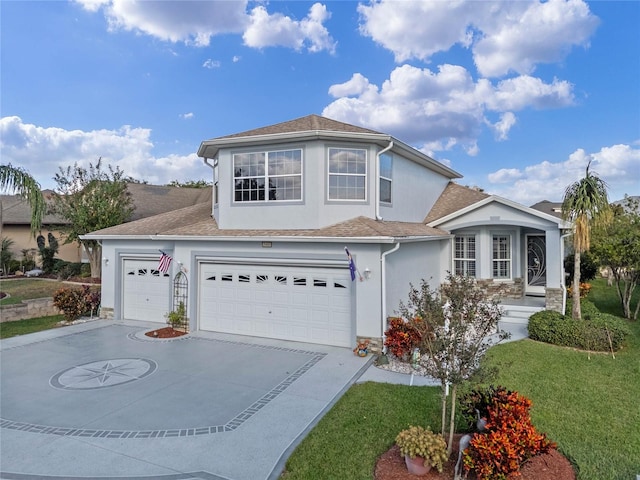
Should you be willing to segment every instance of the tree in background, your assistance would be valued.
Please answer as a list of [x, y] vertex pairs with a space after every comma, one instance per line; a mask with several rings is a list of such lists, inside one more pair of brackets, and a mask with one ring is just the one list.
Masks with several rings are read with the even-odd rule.
[[640, 204], [626, 195], [622, 207], [614, 208], [613, 215], [610, 223], [603, 227], [595, 229], [592, 248], [592, 252], [600, 264], [609, 268], [619, 297], [625, 318], [637, 320], [640, 309], [640, 300], [636, 305], [634, 310], [631, 304], [631, 299], [634, 291], [640, 280]]
[[590, 161], [586, 168], [585, 177], [568, 186], [565, 192], [562, 207], [563, 219], [572, 222], [574, 231], [573, 236], [574, 265], [572, 318], [578, 320], [582, 318], [580, 304], [580, 263], [581, 254], [590, 249], [591, 231], [591, 226], [605, 224], [608, 218], [610, 210], [608, 199], [606, 183], [597, 176], [589, 171]]
[[66, 235], [65, 244], [77, 241], [82, 245], [89, 259], [92, 278], [98, 278], [101, 274], [101, 246], [96, 240], [84, 240], [79, 237], [91, 232], [120, 224], [129, 220], [134, 208], [127, 190], [127, 182], [129, 178], [125, 176], [123, 171], [108, 164], [106, 171], [102, 169], [102, 160], [98, 159], [95, 165], [90, 163], [88, 168], [81, 167], [77, 163], [64, 169], [60, 167], [54, 178], [57, 188], [53, 200], [53, 212], [69, 222], [69, 225], [64, 228]]
[[180, 182], [176, 180], [171, 181], [167, 186], [179, 187], [184, 188], [205, 188], [210, 187], [213, 183], [202, 180], [191, 180], [184, 182]]
[[10, 265], [13, 259], [13, 253], [10, 248], [13, 246], [14, 242], [11, 238], [2, 237], [0, 244], [0, 269], [5, 276], [9, 274]]
[[[39, 184], [26, 170], [7, 164], [5, 165], [0, 165], [0, 191], [9, 191], [13, 192], [26, 200], [31, 208], [31, 231], [34, 236], [40, 230], [45, 212], [46, 208], [46, 204]], [[0, 239], [2, 236], [2, 206], [0, 201]]]
[[42, 260], [42, 270], [46, 273], [52, 273], [54, 266], [54, 256], [58, 253], [59, 245], [57, 240], [53, 234], [49, 231], [47, 238], [49, 245], [47, 248], [45, 241], [45, 238], [42, 234], [37, 237], [37, 241], [38, 249], [40, 253]]

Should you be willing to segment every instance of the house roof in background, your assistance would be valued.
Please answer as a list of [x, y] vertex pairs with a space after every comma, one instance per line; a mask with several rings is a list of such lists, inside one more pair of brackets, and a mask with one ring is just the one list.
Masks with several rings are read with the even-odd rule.
[[[131, 220], [133, 221], [190, 206], [211, 201], [212, 187], [198, 188], [190, 188], [170, 186], [162, 186], [133, 183], [128, 183], [127, 189], [131, 197], [134, 208]], [[31, 210], [29, 204], [23, 199], [17, 195], [1, 195], [0, 199], [2, 203], [2, 220], [5, 225], [30, 225], [31, 217]], [[43, 225], [65, 225], [69, 222], [56, 215], [48, 214], [44, 216]], [[43, 193], [49, 205], [54, 191], [44, 190]]]
[[208, 202], [123, 224], [91, 233], [86, 237], [97, 238], [106, 238], [114, 236], [147, 236], [210, 237], [267, 238], [273, 237], [324, 238], [372, 238], [376, 237], [405, 238], [447, 236], [449, 232], [420, 223], [389, 221], [378, 221], [362, 216], [318, 229], [220, 229], [211, 214], [212, 204]]
[[429, 223], [453, 213], [491, 196], [477, 189], [459, 185], [454, 182], [450, 182], [442, 193], [425, 219], [425, 223]]
[[547, 214], [555, 216], [562, 219], [562, 213], [561, 209], [562, 205], [562, 202], [552, 202], [545, 200], [537, 203], [529, 207], [533, 209]]

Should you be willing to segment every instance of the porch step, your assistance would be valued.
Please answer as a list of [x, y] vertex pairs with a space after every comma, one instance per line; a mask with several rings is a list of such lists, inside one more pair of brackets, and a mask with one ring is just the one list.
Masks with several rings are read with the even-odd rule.
[[517, 305], [501, 305], [503, 310], [503, 314], [500, 320], [501, 322], [522, 324], [526, 325], [530, 316], [539, 311], [544, 310], [544, 308], [540, 307]]

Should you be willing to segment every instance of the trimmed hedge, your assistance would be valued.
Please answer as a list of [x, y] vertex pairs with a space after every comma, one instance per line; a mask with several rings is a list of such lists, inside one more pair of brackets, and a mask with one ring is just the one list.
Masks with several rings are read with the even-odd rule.
[[575, 320], [558, 312], [548, 311], [540, 311], [530, 317], [528, 328], [530, 338], [539, 341], [556, 345], [594, 351], [616, 351], [621, 348], [630, 330], [623, 319], [612, 315], [599, 312], [589, 301], [582, 304], [583, 320]]

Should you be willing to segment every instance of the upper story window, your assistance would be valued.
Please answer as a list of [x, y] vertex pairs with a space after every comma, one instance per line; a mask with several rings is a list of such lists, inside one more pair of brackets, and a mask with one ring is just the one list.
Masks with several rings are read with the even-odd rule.
[[366, 200], [367, 153], [365, 149], [333, 148], [329, 148], [328, 189], [328, 196], [329, 200]]
[[476, 250], [475, 235], [463, 235], [461, 236], [455, 236], [454, 261], [454, 270], [456, 275], [461, 275], [475, 277], [476, 275]]
[[492, 274], [493, 278], [503, 279], [507, 279], [511, 278], [511, 239], [510, 235], [493, 235], [492, 240]]
[[380, 167], [379, 165], [380, 173], [379, 184], [380, 196], [379, 201], [382, 203], [392, 203], [392, 155], [384, 154], [379, 157]]
[[234, 179], [234, 202], [240, 202], [283, 201], [302, 200], [302, 149], [297, 149], [278, 151], [241, 153], [233, 155]]

